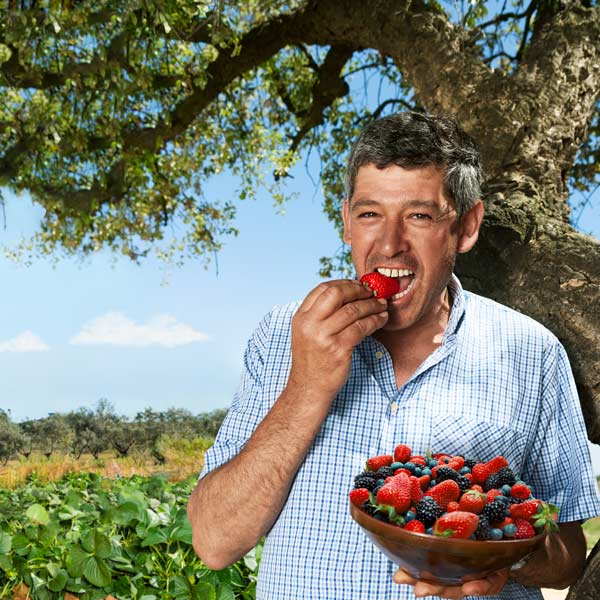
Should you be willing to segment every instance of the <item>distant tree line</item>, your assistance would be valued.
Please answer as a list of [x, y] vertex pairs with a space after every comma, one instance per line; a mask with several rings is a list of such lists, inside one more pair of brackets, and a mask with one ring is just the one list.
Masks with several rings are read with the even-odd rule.
[[68, 453], [79, 459], [86, 452], [95, 457], [108, 450], [114, 450], [118, 457], [127, 457], [132, 450], [149, 452], [159, 464], [165, 461], [157, 445], [162, 436], [185, 438], [205, 437], [214, 438], [226, 414], [226, 408], [196, 415], [185, 409], [172, 408], [161, 412], [147, 408], [130, 418], [116, 414], [113, 405], [105, 399], [100, 399], [95, 409], [83, 408], [66, 413], [50, 413], [47, 417], [14, 423], [8, 411], [0, 409], [0, 464], [6, 464], [10, 459], [21, 455], [27, 458], [34, 452], [40, 452], [48, 458], [55, 453]]

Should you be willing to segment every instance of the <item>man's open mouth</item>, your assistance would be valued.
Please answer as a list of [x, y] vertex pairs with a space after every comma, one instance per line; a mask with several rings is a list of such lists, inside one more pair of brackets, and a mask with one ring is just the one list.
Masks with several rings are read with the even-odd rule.
[[416, 279], [414, 271], [407, 269], [399, 269], [380, 267], [378, 267], [374, 270], [388, 277], [397, 278], [399, 282], [399, 292], [390, 299], [395, 300], [401, 298], [410, 292]]

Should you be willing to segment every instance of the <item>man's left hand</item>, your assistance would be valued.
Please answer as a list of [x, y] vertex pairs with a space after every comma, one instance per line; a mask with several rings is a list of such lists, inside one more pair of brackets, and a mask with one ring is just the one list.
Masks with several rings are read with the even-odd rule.
[[398, 584], [406, 584], [414, 586], [414, 593], [416, 597], [431, 596], [437, 596], [454, 600], [460, 600], [466, 596], [498, 595], [508, 579], [509, 573], [508, 569], [504, 569], [491, 574], [485, 578], [467, 582], [462, 585], [446, 585], [429, 583], [415, 579], [411, 576], [403, 569], [399, 569], [393, 576], [393, 581]]

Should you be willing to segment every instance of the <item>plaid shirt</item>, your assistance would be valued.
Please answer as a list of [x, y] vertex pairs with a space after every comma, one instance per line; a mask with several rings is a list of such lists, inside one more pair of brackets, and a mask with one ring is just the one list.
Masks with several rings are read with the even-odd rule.
[[[412, 587], [394, 584], [391, 578], [397, 567], [378, 551], [348, 514], [348, 494], [367, 457], [391, 453], [397, 443], [406, 443], [417, 453], [443, 451], [485, 461], [501, 453], [533, 490], [534, 496], [560, 506], [559, 522], [583, 520], [600, 514], [600, 503], [586, 442], [586, 433], [573, 378], [565, 351], [554, 335], [536, 321], [491, 300], [464, 291], [455, 276], [448, 285], [453, 300], [450, 318], [441, 344], [401, 388], [397, 389], [392, 361], [385, 347], [372, 337], [365, 338], [354, 350], [350, 376], [337, 396], [300, 469], [278, 519], [266, 537], [259, 573], [257, 600], [394, 600], [414, 598]], [[261, 322], [248, 344], [240, 387], [212, 448], [208, 450], [200, 477], [236, 456], [285, 387], [291, 363], [291, 319], [299, 303], [274, 308]], [[526, 588], [510, 580], [496, 599], [542, 599], [539, 588]]]

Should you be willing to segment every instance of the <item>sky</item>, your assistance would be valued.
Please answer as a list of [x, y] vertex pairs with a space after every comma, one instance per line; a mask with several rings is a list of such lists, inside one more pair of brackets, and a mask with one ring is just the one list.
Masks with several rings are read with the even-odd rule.
[[[181, 268], [170, 267], [151, 257], [139, 266], [126, 259], [102, 252], [84, 261], [64, 258], [57, 263], [39, 258], [30, 267], [15, 263], [0, 253], [0, 277], [3, 284], [3, 308], [0, 312], [0, 358], [3, 367], [0, 382], [0, 408], [9, 409], [15, 421], [45, 416], [49, 412], [64, 412], [83, 407], [93, 408], [101, 397], [110, 400], [118, 414], [131, 416], [149, 406], [158, 411], [177, 406], [198, 413], [228, 407], [239, 380], [242, 354], [247, 340], [261, 318], [275, 305], [301, 299], [321, 281], [318, 274], [320, 256], [331, 256], [341, 247], [339, 237], [321, 210], [322, 197], [315, 172], [309, 176], [304, 166], [297, 167], [286, 191], [296, 194], [285, 207], [285, 215], [276, 212], [266, 192], [260, 191], [256, 199], [239, 202], [236, 223], [240, 235], [226, 239], [224, 248], [207, 268], [191, 260]], [[42, 212], [26, 195], [16, 196], [4, 188], [5, 222], [0, 217], [0, 245], [9, 248], [35, 231]], [[578, 219], [580, 228], [600, 238], [600, 193]], [[237, 181], [227, 173], [208, 183], [207, 196], [233, 200]], [[591, 447], [594, 471], [600, 475], [600, 445]]]

